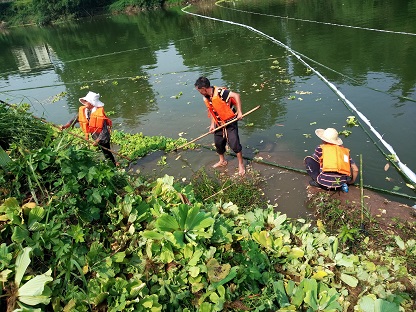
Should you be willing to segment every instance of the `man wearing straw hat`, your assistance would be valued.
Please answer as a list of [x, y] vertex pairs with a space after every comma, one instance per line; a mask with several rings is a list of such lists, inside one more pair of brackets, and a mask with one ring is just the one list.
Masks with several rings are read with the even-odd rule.
[[340, 190], [344, 184], [346, 185], [355, 183], [358, 173], [358, 168], [357, 166], [350, 156], [350, 150], [342, 146], [343, 142], [338, 136], [337, 130], [333, 128], [328, 128], [326, 129], [319, 129], [315, 130], [315, 134], [322, 140], [322, 144], [316, 146], [313, 156], [307, 156], [304, 160], [307, 172], [312, 179], [309, 183], [310, 185], [322, 188], [328, 190]]
[[110, 150], [110, 141], [111, 137], [110, 132], [110, 128], [112, 125], [112, 121], [106, 115], [103, 107], [104, 103], [99, 100], [100, 94], [89, 91], [86, 96], [79, 98], [80, 103], [84, 105], [79, 108], [77, 116], [64, 125], [60, 127], [61, 130], [73, 126], [77, 122], [79, 122], [80, 126], [84, 133], [86, 140], [89, 140], [89, 135], [90, 133], [94, 141], [93, 145], [98, 145], [102, 151], [106, 159], [111, 160], [113, 164], [117, 166], [118, 164]]

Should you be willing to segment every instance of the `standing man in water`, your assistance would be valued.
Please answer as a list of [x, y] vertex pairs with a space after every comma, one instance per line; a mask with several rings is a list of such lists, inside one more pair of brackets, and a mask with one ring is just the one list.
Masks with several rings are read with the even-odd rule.
[[[242, 153], [242, 148], [239, 137], [237, 121], [242, 119], [241, 101], [239, 93], [233, 92], [222, 87], [211, 86], [209, 80], [205, 77], [199, 77], [195, 83], [195, 88], [203, 97], [204, 102], [208, 109], [208, 114], [211, 120], [209, 131], [214, 133], [214, 141], [217, 152], [219, 156], [219, 161], [213, 165], [213, 168], [223, 167], [227, 165], [227, 161], [225, 159], [226, 143], [236, 153], [238, 161], [239, 176], [245, 176], [245, 168]], [[236, 121], [223, 128], [216, 130], [216, 128], [232, 120]]]

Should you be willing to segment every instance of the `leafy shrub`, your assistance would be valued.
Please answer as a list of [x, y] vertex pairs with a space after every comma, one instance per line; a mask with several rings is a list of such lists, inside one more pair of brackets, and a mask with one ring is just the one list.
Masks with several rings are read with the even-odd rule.
[[8, 149], [11, 144], [15, 144], [23, 148], [30, 149], [38, 148], [44, 145], [47, 145], [51, 138], [52, 132], [50, 126], [37, 119], [34, 119], [32, 115], [28, 112], [30, 106], [26, 104], [16, 105], [8, 105], [0, 103], [0, 144], [4, 149]]
[[[31, 151], [14, 146], [12, 161], [5, 170], [0, 169], [0, 189], [6, 189], [8, 193], [0, 195], [0, 306], [12, 309], [18, 299], [23, 309], [28, 310], [27, 302], [35, 302], [40, 310], [49, 311], [218, 311], [226, 310], [305, 311], [345, 311], [351, 308], [358, 311], [374, 310], [378, 307], [394, 311], [410, 311], [414, 305], [415, 277], [408, 273], [408, 261], [389, 246], [381, 250], [368, 249], [361, 253], [351, 254], [347, 248], [339, 249], [339, 239], [301, 219], [292, 221], [271, 206], [243, 208], [230, 202], [199, 200], [191, 185], [184, 185], [167, 176], [148, 181], [115, 168], [99, 158], [100, 153], [72, 144], [70, 136], [64, 132], [49, 144]], [[411, 257], [416, 256], [416, 241], [396, 239], [397, 247]], [[212, 181], [201, 173], [204, 181]], [[243, 191], [239, 197], [247, 199]]]

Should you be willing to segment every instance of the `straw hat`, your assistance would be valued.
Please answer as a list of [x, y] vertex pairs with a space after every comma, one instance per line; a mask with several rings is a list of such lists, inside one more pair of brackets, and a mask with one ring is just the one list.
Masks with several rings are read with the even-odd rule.
[[337, 145], [342, 145], [343, 143], [343, 141], [338, 137], [338, 133], [336, 129], [332, 128], [328, 128], [326, 129], [317, 129], [315, 130], [315, 134], [322, 140], [328, 143], [334, 144]]
[[95, 107], [103, 107], [104, 105], [104, 103], [99, 100], [100, 96], [100, 94], [99, 93], [95, 93], [91, 91], [89, 91], [87, 95], [85, 97], [79, 98], [79, 101], [84, 105], [86, 104], [81, 100], [88, 101], [92, 105]]

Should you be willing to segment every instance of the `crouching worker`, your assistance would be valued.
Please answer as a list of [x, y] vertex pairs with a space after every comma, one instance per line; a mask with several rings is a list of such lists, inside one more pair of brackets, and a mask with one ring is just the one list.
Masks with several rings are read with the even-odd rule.
[[106, 159], [111, 160], [114, 165], [118, 165], [110, 149], [110, 141], [111, 137], [110, 133], [110, 129], [112, 125], [112, 121], [106, 115], [103, 107], [104, 103], [99, 100], [100, 94], [89, 91], [85, 97], [79, 99], [80, 103], [84, 105], [79, 108], [77, 116], [76, 116], [66, 124], [61, 126], [60, 129], [62, 130], [74, 125], [78, 121], [87, 141], [90, 133], [94, 141], [93, 145], [99, 147], [103, 153]]
[[[344, 184], [353, 184], [357, 178], [358, 172], [358, 168], [357, 166], [350, 156], [350, 150], [342, 146], [343, 142], [338, 136], [337, 130], [333, 128], [328, 128], [326, 129], [318, 129], [314, 132], [322, 141], [322, 143], [316, 147], [313, 155], [305, 157], [304, 161], [307, 172], [312, 179], [309, 183], [310, 185], [322, 188], [328, 190], [341, 190]], [[343, 190], [348, 191], [347, 188]]]

